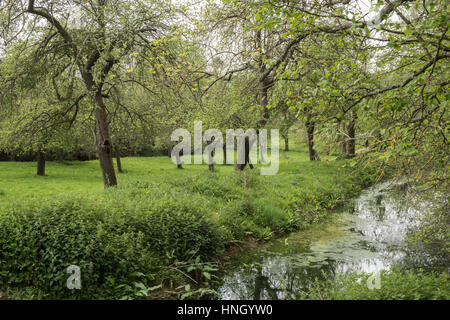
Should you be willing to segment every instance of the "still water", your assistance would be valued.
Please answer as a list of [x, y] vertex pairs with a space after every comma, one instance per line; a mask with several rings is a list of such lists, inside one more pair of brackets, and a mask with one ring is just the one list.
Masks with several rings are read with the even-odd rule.
[[259, 248], [243, 254], [237, 262], [233, 263], [224, 276], [218, 291], [221, 299], [284, 299], [291, 294], [306, 289], [309, 283], [316, 278], [320, 280], [331, 279], [337, 275], [352, 273], [376, 273], [390, 268], [394, 265], [407, 268], [418, 267], [426, 269], [445, 269], [448, 261], [429, 247], [425, 248], [407, 244], [407, 232], [418, 225], [422, 217], [436, 205], [445, 199], [438, 196], [432, 200], [421, 199], [408, 184], [400, 181], [396, 182], [391, 181], [377, 185], [365, 191], [337, 216], [337, 220], [330, 224], [304, 232], [298, 232], [287, 237], [275, 240]]

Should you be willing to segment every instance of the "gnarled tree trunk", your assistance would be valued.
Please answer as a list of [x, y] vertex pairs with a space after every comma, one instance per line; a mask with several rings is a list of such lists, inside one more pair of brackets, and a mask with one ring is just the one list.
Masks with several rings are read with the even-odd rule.
[[114, 167], [112, 156], [112, 142], [109, 131], [109, 124], [108, 122], [106, 108], [104, 104], [102, 96], [99, 91], [95, 96], [95, 104], [96, 104], [94, 113], [95, 115], [97, 126], [97, 136], [95, 148], [98, 155], [104, 184], [104, 188], [117, 185], [117, 180]]
[[40, 149], [37, 153], [37, 175], [40, 176], [45, 176], [45, 166], [46, 164], [45, 153], [43, 153]]
[[[269, 110], [267, 107], [268, 105], [268, 90], [272, 83], [268, 81], [260, 81], [259, 94], [260, 116], [260, 120], [258, 123], [258, 129], [262, 129], [267, 123], [270, 117]], [[260, 161], [261, 163], [265, 163], [264, 154], [265, 146], [260, 145]]]
[[320, 158], [317, 152], [314, 148], [314, 139], [315, 123], [312, 121], [308, 119], [305, 124], [306, 125], [307, 133], [307, 138], [308, 142], [309, 152], [310, 161], [320, 161]]
[[287, 134], [285, 135], [283, 135], [283, 137], [285, 144], [285, 149], [283, 150], [288, 151], [289, 151], [289, 138]]
[[212, 150], [209, 154], [209, 159], [208, 163], [209, 162], [208, 166], [209, 170], [213, 172], [214, 170], [214, 150]]
[[123, 171], [121, 161], [120, 153], [117, 149], [115, 153], [116, 159], [116, 161], [117, 169], [119, 173], [123, 173]]
[[[184, 154], [182, 148], [178, 145], [172, 148], [171, 147], [172, 152], [175, 157], [178, 170], [179, 169], [183, 169], [182, 164], [181, 155]], [[171, 156], [172, 158], [172, 153]]]
[[206, 148], [210, 148], [210, 150], [208, 150], [208, 165], [209, 171], [214, 171], [214, 164], [215, 148], [215, 143], [213, 144], [212, 142], [215, 140], [209, 140], [206, 142], [210, 145]]
[[179, 169], [183, 169], [182, 164], [181, 158], [179, 153], [176, 153], [177, 168]]
[[223, 164], [226, 165], [227, 165], [227, 148], [226, 143], [223, 143]]
[[[248, 136], [246, 136], [245, 139], [245, 146], [244, 150], [245, 154], [245, 162], [242, 164], [237, 163], [240, 161], [237, 161], [235, 169], [235, 171], [240, 171], [244, 170], [247, 164], [249, 164], [250, 169], [253, 169], [254, 167], [250, 160], [250, 148], [251, 150], [250, 140]], [[239, 160], [239, 145], [238, 148], [238, 157], [237, 157]]]

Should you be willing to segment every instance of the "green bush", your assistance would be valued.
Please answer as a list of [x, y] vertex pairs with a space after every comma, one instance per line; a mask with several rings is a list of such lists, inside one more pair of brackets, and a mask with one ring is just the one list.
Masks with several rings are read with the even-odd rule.
[[370, 289], [367, 285], [367, 280], [372, 275], [368, 274], [358, 275], [354, 274], [321, 283], [318, 281], [311, 285], [308, 291], [299, 293], [297, 298], [302, 299], [325, 300], [436, 300], [434, 299], [446, 300], [450, 299], [450, 278], [448, 273], [425, 272], [422, 270], [401, 270], [396, 267], [389, 271], [382, 271], [380, 274], [380, 285], [379, 289], [375, 288]]
[[254, 218], [257, 214], [250, 198], [244, 196], [242, 200], [230, 202], [223, 208], [218, 218], [218, 221], [222, 228], [227, 232], [231, 241], [244, 239], [247, 237], [255, 235], [258, 228], [254, 221]]
[[[208, 217], [209, 215], [193, 203], [184, 201], [144, 202], [139, 206], [132, 206], [127, 203], [94, 200], [87, 198], [65, 198], [39, 204], [31, 203], [12, 207], [1, 214], [0, 223], [0, 282], [3, 286], [20, 288], [33, 287], [46, 293], [46, 298], [95, 298], [107, 297], [113, 291], [120, 295], [120, 291], [115, 290], [117, 286], [142, 281], [151, 285], [163, 280], [157, 277], [162, 268], [175, 261], [186, 261], [199, 256], [207, 258], [219, 252], [224, 240], [224, 233]], [[81, 270], [82, 290], [71, 290], [66, 289], [67, 268], [71, 265], [78, 265]]]

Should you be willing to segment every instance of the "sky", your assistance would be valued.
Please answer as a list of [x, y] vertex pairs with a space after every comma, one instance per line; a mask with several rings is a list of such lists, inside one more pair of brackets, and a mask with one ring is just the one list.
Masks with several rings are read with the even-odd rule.
[[[188, 10], [185, 15], [178, 15], [177, 21], [181, 24], [183, 24], [187, 27], [192, 27], [192, 19], [200, 17], [203, 7], [210, 1], [204, 0], [173, 0], [174, 3], [187, 6]], [[350, 5], [359, 11], [367, 14], [367, 20], [371, 19], [377, 15], [376, 4], [378, 0], [355, 0], [357, 1], [352, 1]], [[219, 47], [221, 40], [216, 35], [209, 38], [202, 39], [205, 43], [205, 54], [211, 58], [218, 54], [215, 49], [215, 48]], [[77, 12], [73, 8], [70, 12], [71, 19], [70, 17], [69, 23], [75, 26], [81, 21], [78, 16]], [[0, 39], [0, 59], [5, 53], [5, 44], [4, 39]], [[390, 21], [399, 21], [399, 17], [394, 13], [390, 16]], [[0, 10], [5, 3], [5, 0], [0, 0]], [[212, 1], [221, 2], [221, 0], [210, 0]], [[1, 33], [2, 33], [0, 28], [0, 37], [2, 37]]]

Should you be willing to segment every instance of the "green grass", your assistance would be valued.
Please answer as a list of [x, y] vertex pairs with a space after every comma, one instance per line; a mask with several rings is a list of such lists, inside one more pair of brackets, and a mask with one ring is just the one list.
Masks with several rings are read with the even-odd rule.
[[[277, 234], [305, 229], [326, 219], [331, 211], [375, 180], [368, 169], [353, 169], [347, 162], [331, 159], [310, 163], [307, 152], [281, 152], [279, 174], [272, 176], [261, 176], [259, 169], [234, 172], [234, 167], [216, 165], [216, 172], [209, 172], [206, 165], [185, 165], [181, 171], [166, 157], [136, 158], [124, 158], [122, 162], [126, 173], [118, 175], [119, 186], [104, 191], [98, 162], [48, 162], [46, 177], [36, 177], [34, 163], [0, 162], [0, 289], [4, 286], [11, 297], [56, 298], [140, 298], [144, 288], [163, 286], [173, 291], [187, 283], [208, 288], [214, 266], [226, 249], [234, 243], [252, 239], [267, 240]], [[83, 271], [84, 289], [76, 292], [65, 289], [66, 267], [72, 264], [79, 265]]]
[[[40, 177], [36, 175], [36, 164], [32, 162], [0, 162], [0, 205], [22, 201], [26, 199], [38, 199], [57, 196], [62, 194], [103, 195], [104, 191], [98, 160], [82, 162], [46, 162], [46, 177]], [[262, 181], [282, 190], [277, 191], [287, 191], [291, 186], [301, 184], [308, 188], [322, 187], [327, 189], [329, 183], [334, 183], [333, 177], [339, 177], [339, 173], [344, 161], [334, 161], [310, 162], [307, 152], [293, 152], [282, 152], [280, 156], [280, 170], [276, 176], [259, 177]], [[184, 165], [185, 170], [178, 170], [168, 157], [161, 157], [135, 158], [122, 158], [122, 164], [127, 173], [117, 175], [119, 186], [136, 181], [146, 180], [151, 181], [168, 181], [182, 177], [188, 179], [197, 179], [201, 176], [209, 174], [206, 165]], [[216, 176], [224, 177], [234, 172], [234, 166], [216, 165]]]

